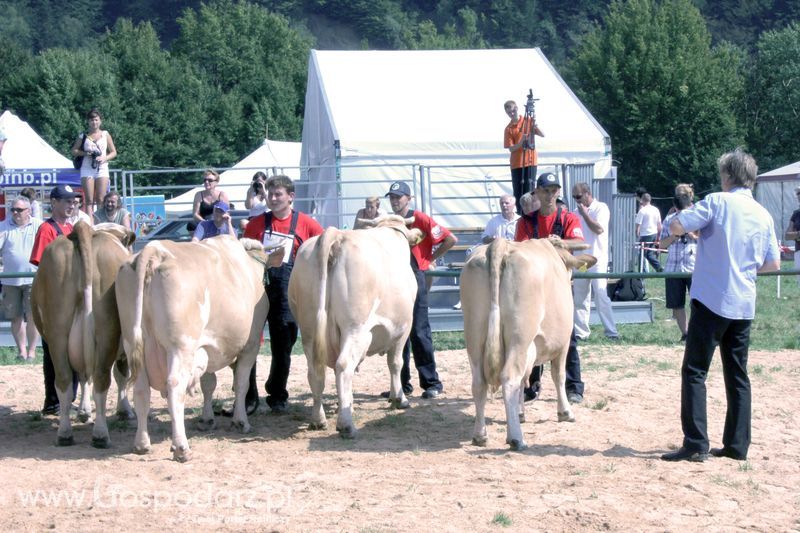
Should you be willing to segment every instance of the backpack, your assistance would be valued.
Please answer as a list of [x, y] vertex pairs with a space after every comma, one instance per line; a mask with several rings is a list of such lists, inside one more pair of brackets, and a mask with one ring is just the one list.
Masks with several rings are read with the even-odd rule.
[[[77, 156], [73, 158], [73, 166], [77, 171], [81, 168], [84, 157], [82, 154], [81, 156]], [[86, 137], [86, 133], [82, 133], [80, 137], [81, 141], [81, 148], [79, 149], [83, 150], [83, 146], [85, 142]]]
[[614, 286], [612, 301], [642, 301], [646, 299], [646, 293], [643, 281], [641, 278], [622, 278]]

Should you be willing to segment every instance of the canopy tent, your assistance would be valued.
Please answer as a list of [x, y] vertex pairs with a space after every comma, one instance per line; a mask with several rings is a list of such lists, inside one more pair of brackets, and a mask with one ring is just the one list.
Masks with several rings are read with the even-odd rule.
[[73, 168], [72, 161], [47, 144], [28, 124], [9, 111], [4, 111], [0, 117], [0, 127], [4, 132], [7, 139], [3, 148], [2, 155], [6, 168], [4, 175], [0, 176], [0, 187], [12, 187], [17, 188], [33, 186], [51, 186], [59, 183], [61, 184], [80, 185], [80, 177], [78, 171]]
[[757, 186], [755, 192], [756, 199], [772, 215], [779, 240], [782, 240], [788, 225], [790, 217], [793, 211], [799, 207], [795, 194], [795, 189], [800, 186], [800, 161], [779, 168], [762, 174], [757, 177]]
[[[220, 181], [217, 186], [225, 191], [236, 209], [243, 209], [247, 191], [252, 180], [252, 176], [258, 171], [263, 171], [269, 176], [277, 174], [284, 174], [295, 180], [299, 180], [300, 143], [296, 142], [273, 141], [266, 139], [262, 145], [231, 168], [220, 175]], [[193, 199], [196, 193], [203, 189], [199, 186], [166, 202], [167, 215], [174, 216], [191, 212]]]
[[510, 192], [509, 152], [503, 147], [503, 131], [509, 120], [503, 110], [504, 101], [514, 99], [523, 113], [528, 89], [534, 89], [537, 122], [546, 136], [537, 140], [540, 169], [564, 170], [563, 164], [588, 166], [592, 179], [601, 179], [611, 175], [610, 137], [589, 113], [538, 49], [504, 50], [408, 51], [311, 51], [306, 94], [301, 163], [314, 213], [323, 224], [345, 226], [367, 196], [384, 196], [390, 182], [397, 180], [413, 181], [418, 208], [433, 214], [447, 226], [483, 226], [487, 207], [503, 192]]

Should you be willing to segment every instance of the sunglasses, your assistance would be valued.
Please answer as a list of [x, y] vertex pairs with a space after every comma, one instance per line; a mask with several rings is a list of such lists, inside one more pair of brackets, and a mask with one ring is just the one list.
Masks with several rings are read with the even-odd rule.
[[576, 200], [580, 200], [583, 196], [583, 194], [579, 195], [573, 195], [572, 198]]
[[27, 210], [29, 208], [11, 208], [11, 212], [16, 214], [21, 213]]
[[213, 179], [204, 179], [203, 182], [206, 183], [212, 183], [217, 181], [219, 180]]

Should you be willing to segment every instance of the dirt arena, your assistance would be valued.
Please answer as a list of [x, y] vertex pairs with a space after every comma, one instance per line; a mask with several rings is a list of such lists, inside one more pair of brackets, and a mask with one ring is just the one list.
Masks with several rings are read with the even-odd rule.
[[[5, 486], [0, 493], [0, 522], [5, 530], [52, 530], [76, 531], [199, 529], [290, 531], [460, 531], [519, 530], [578, 531], [595, 530], [728, 531], [736, 529], [783, 531], [800, 529], [800, 416], [795, 412], [800, 364], [797, 352], [751, 352], [750, 369], [754, 392], [753, 442], [747, 462], [712, 458], [705, 463], [665, 463], [658, 458], [680, 442], [679, 400], [681, 347], [588, 347], [582, 353], [587, 400], [575, 409], [577, 423], [558, 423], [551, 381], [546, 384], [543, 399], [527, 405], [528, 421], [522, 426], [529, 448], [522, 453], [507, 450], [502, 402], [498, 395], [487, 407], [489, 443], [484, 449], [471, 445], [474, 408], [471, 398], [469, 368], [464, 350], [436, 354], [447, 393], [436, 401], [421, 400], [416, 390], [409, 411], [390, 411], [377, 394], [389, 388], [385, 359], [368, 358], [355, 378], [355, 421], [360, 431], [356, 440], [343, 440], [335, 433], [335, 384], [329, 370], [325, 403], [329, 418], [328, 431], [307, 430], [310, 401], [303, 356], [293, 358], [290, 412], [277, 417], [262, 410], [250, 419], [255, 431], [245, 436], [228, 430], [229, 419], [218, 418], [219, 430], [203, 434], [194, 429], [201, 397], [190, 398], [187, 408], [187, 428], [194, 457], [187, 465], [171, 461], [169, 420], [164, 399], [153, 395], [155, 418], [150, 424], [153, 452], [143, 457], [131, 453], [136, 423], [111, 423], [112, 449], [98, 451], [90, 446], [91, 425], [75, 423], [75, 447], [56, 448], [56, 418], [37, 415], [42, 402], [40, 366], [0, 367], [0, 474]], [[709, 380], [709, 426], [712, 446], [719, 446], [726, 403], [718, 359]], [[230, 399], [230, 371], [220, 372], [217, 398]], [[264, 383], [269, 360], [259, 360], [259, 383]]]

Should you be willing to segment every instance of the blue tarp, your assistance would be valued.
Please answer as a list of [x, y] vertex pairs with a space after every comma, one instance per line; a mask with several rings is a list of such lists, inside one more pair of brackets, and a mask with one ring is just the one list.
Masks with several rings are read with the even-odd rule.
[[62, 169], [54, 169], [7, 169], [3, 175], [0, 175], [0, 187], [37, 187], [42, 186], [47, 187], [59, 184], [80, 186], [81, 182], [78, 170], [61, 168]]

